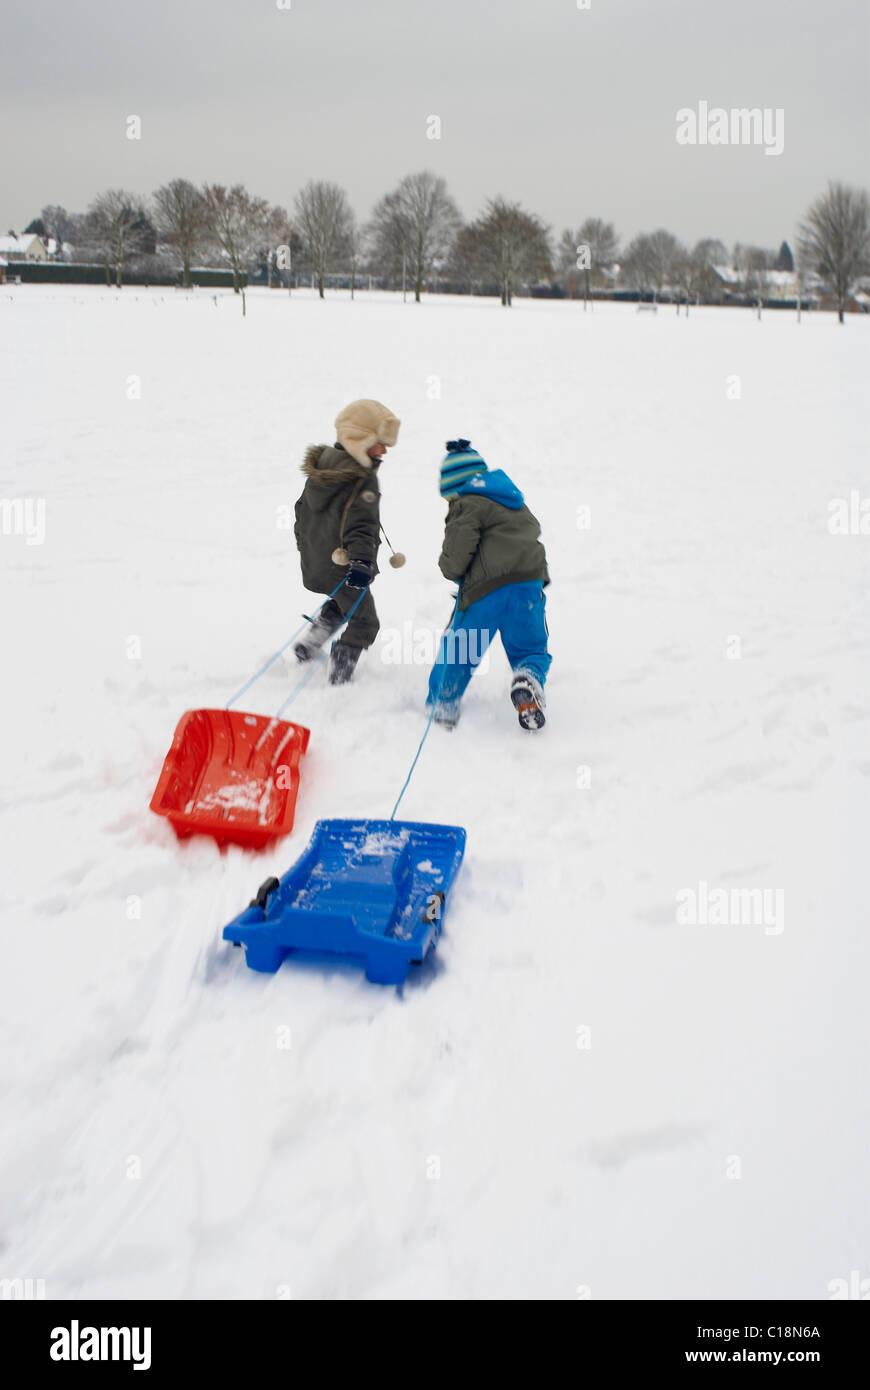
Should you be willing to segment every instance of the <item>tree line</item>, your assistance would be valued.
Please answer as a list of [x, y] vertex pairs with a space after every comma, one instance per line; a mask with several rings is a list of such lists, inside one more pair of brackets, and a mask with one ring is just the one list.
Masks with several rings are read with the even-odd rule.
[[[125, 269], [173, 265], [189, 286], [192, 268], [202, 259], [230, 268], [236, 292], [253, 269], [263, 270], [270, 283], [289, 283], [292, 270], [309, 272], [323, 297], [329, 274], [350, 275], [352, 292], [359, 274], [375, 275], [389, 285], [411, 287], [417, 302], [434, 277], [461, 290], [497, 293], [507, 308], [520, 289], [546, 283], [585, 297], [618, 284], [645, 297], [658, 298], [665, 289], [689, 303], [721, 299], [721, 280], [714, 267], [730, 267], [742, 292], [762, 302], [770, 289], [771, 270], [796, 268], [786, 242], [778, 252], [738, 243], [730, 252], [720, 240], [706, 237], [689, 248], [665, 228], [637, 235], [623, 247], [612, 223], [590, 216], [554, 241], [550, 228], [535, 214], [500, 196], [489, 199], [475, 220], [465, 223], [443, 177], [424, 171], [408, 175], [376, 203], [368, 220], [360, 223], [343, 188], [332, 182], [311, 179], [296, 195], [292, 211], [249, 193], [243, 185], [195, 184], [180, 177], [158, 188], [148, 200], [118, 188], [98, 194], [83, 214], [70, 214], [60, 205], [47, 205], [27, 229], [71, 248], [71, 258], [104, 264], [107, 281], [122, 285]], [[865, 191], [834, 182], [809, 207], [798, 229], [798, 271], [818, 275], [836, 297], [840, 319], [858, 280], [870, 271], [870, 202]]]

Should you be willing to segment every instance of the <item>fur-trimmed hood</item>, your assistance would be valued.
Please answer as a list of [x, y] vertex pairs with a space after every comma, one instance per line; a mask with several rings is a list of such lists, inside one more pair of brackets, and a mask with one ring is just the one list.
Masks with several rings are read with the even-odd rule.
[[365, 478], [370, 478], [373, 470], [360, 464], [340, 445], [331, 446], [320, 444], [307, 447], [301, 471], [309, 478], [325, 487], [335, 486]]
[[367, 488], [379, 496], [379, 488], [377, 480], [377, 465], [367, 468], [360, 464], [340, 445], [331, 446], [322, 444], [308, 446], [300, 471], [317, 486], [309, 492], [309, 505], [317, 512], [330, 504], [336, 488], [352, 484], [365, 484]]

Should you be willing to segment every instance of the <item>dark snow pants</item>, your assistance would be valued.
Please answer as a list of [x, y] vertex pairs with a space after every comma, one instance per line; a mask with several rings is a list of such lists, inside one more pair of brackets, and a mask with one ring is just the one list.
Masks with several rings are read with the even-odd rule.
[[[338, 639], [339, 644], [351, 647], [366, 649], [374, 643], [379, 629], [379, 622], [370, 587], [365, 591], [349, 622]], [[348, 588], [345, 584], [335, 596], [327, 601], [321, 611], [323, 619], [329, 623], [334, 632], [360, 598], [360, 590]]]

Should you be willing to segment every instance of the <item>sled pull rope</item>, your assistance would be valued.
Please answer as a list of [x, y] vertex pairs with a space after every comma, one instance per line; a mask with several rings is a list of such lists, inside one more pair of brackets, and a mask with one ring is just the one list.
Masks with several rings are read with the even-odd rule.
[[[274, 663], [283, 653], [300, 635], [309, 624], [313, 622], [314, 618], [306, 618], [304, 622], [287, 640], [243, 686], [226, 702], [224, 708], [229, 709]], [[344, 578], [332, 592], [317, 611], [320, 612], [325, 605], [336, 595], [346, 582]]]
[[426, 726], [404, 783], [388, 820], [394, 821], [401, 801], [409, 785], [433, 721], [437, 702], [440, 697], [446, 675], [447, 663], [446, 638], [453, 629], [458, 612], [459, 598], [461, 587], [461, 583], [456, 595], [453, 612], [448, 626], [442, 634], [441, 642], [445, 642], [444, 660], [436, 697], [432, 704]]
[[[315, 660], [310, 663], [310, 668], [290, 693], [277, 711], [275, 718], [280, 718], [313, 677], [319, 665], [325, 659], [322, 652]], [[367, 591], [367, 585], [362, 590], [345, 617], [333, 633], [333, 637], [347, 625]]]

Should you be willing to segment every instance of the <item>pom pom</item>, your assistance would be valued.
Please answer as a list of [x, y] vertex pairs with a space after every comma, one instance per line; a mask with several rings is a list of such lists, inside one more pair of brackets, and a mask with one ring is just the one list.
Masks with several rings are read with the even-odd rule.
[[339, 566], [345, 566], [349, 564], [350, 560], [349, 554], [347, 550], [343, 548], [338, 548], [333, 551], [331, 556], [333, 563]]
[[402, 567], [406, 562], [406, 558], [404, 554], [400, 552], [396, 552], [391, 555], [389, 563], [392, 567], [397, 569]]

